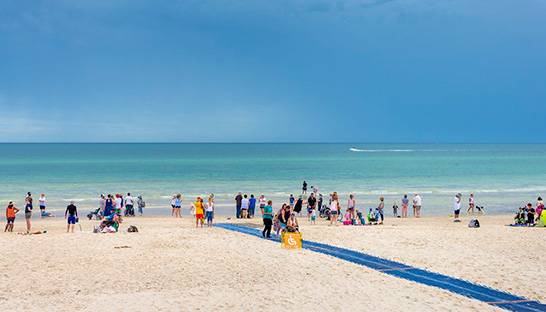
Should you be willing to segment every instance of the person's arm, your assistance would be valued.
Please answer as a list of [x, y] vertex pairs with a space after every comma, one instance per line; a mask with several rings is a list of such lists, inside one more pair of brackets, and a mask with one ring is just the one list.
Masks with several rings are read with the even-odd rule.
[[75, 207], [75, 215], [77, 219], [78, 216], [77, 207]]
[[68, 206], [65, 211], [64, 217], [66, 218], [67, 216], [68, 210], [69, 212]]

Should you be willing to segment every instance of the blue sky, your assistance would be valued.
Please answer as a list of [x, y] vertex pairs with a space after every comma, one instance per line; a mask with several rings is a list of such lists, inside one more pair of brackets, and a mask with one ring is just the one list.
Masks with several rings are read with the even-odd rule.
[[107, 142], [111, 141], [134, 142], [446, 142], [546, 142], [546, 0], [462, 0], [454, 1], [444, 0], [214, 1], [178, 1], [100, 0], [30, 1], [4, 0], [0, 6], [0, 114], [3, 121], [0, 136], [1, 142]]

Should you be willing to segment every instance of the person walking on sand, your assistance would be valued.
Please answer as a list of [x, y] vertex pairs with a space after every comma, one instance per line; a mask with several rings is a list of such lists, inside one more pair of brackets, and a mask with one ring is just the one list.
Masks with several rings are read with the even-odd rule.
[[143, 214], [143, 209], [145, 208], [146, 204], [142, 197], [142, 195], [139, 195], [137, 200], [137, 204], [139, 215], [142, 216]]
[[195, 212], [196, 224], [196, 228], [198, 228], [200, 224], [201, 228], [204, 226], [204, 207], [203, 200], [201, 197], [197, 197], [196, 201], [192, 204], [192, 208], [193, 208]]
[[407, 194], [404, 194], [402, 201], [402, 218], [407, 218], [408, 214], [408, 210], [409, 200]]
[[209, 195], [208, 201], [206, 205], [206, 213], [207, 227], [211, 227], [213, 226], [214, 210], [214, 197], [210, 196]]
[[235, 196], [236, 208], [236, 217], [237, 219], [241, 218], [241, 212], [242, 198], [243, 200], [242, 194], [241, 192], [237, 192], [239, 193]]
[[77, 208], [74, 203], [74, 201], [71, 201], [69, 205], [67, 207], [65, 213], [65, 219], [67, 219], [67, 232], [68, 234], [71, 230], [72, 234], [74, 232], [74, 228], [78, 217]]
[[272, 225], [273, 223], [273, 213], [272, 202], [270, 199], [264, 207], [262, 211], [262, 215], [264, 226], [264, 228], [262, 232], [262, 236], [265, 238], [270, 238]]
[[307, 191], [307, 187], [308, 185], [306, 181], [304, 180], [302, 184], [302, 195], [306, 195]]
[[421, 209], [422, 205], [422, 200], [420, 195], [419, 194], [415, 194], [415, 195], [412, 202], [413, 202], [413, 209], [414, 217], [419, 218], [420, 216]]
[[461, 197], [462, 197], [461, 193], [459, 193], [455, 195], [453, 207], [454, 211], [454, 222], [460, 222], [459, 215], [460, 215], [461, 203]]
[[7, 221], [4, 232], [13, 232], [14, 223], [16, 216], [16, 214], [20, 211], [19, 209], [15, 207], [14, 203], [10, 201], [7, 206], [6, 209], [6, 219]]
[[467, 214], [471, 213], [472, 215], [474, 214], [475, 204], [474, 194], [472, 193], [471, 192], [469, 199], [469, 206], [467, 210]]
[[25, 217], [26, 223], [27, 233], [30, 233], [31, 229], [31, 222], [33, 206], [33, 199], [31, 195], [31, 192], [27, 192], [27, 196], [25, 198]]

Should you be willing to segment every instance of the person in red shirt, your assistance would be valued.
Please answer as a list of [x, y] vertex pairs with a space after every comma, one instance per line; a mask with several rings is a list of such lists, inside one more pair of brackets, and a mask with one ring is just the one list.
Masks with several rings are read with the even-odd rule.
[[13, 232], [14, 222], [16, 215], [19, 211], [19, 209], [14, 206], [13, 202], [9, 202], [8, 206], [6, 208], [6, 216], [7, 222], [4, 233], [5, 232]]

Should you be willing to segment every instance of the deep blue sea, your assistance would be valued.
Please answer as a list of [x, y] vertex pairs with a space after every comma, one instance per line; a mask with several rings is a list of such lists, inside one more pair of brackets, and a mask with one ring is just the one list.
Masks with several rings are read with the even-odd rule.
[[307, 180], [310, 186], [317, 186], [323, 195], [335, 191], [341, 194], [344, 203], [349, 192], [356, 195], [359, 208], [374, 207], [380, 195], [384, 195], [388, 206], [405, 194], [421, 193], [423, 200], [423, 214], [450, 214], [454, 194], [462, 192], [465, 202], [469, 193], [474, 191], [478, 205], [484, 205], [488, 212], [509, 212], [529, 201], [534, 203], [539, 195], [546, 196], [546, 145], [449, 144], [354, 144], [0, 144], [0, 205], [5, 206], [10, 199], [22, 207], [26, 191], [31, 191], [37, 201], [38, 193], [46, 193], [51, 210], [63, 210], [69, 200], [74, 200], [82, 210], [97, 207], [100, 193], [128, 193], [143, 196], [149, 207], [146, 214], [165, 214], [169, 212], [170, 195], [181, 192], [184, 196], [184, 214], [188, 213], [190, 201], [196, 196], [214, 193], [217, 199], [219, 212], [225, 214], [232, 212], [233, 198], [237, 191], [265, 195], [274, 201], [275, 207], [288, 200], [289, 193], [299, 194], [303, 180]]

